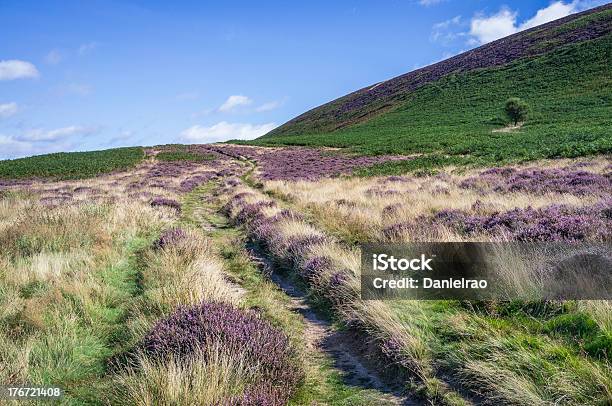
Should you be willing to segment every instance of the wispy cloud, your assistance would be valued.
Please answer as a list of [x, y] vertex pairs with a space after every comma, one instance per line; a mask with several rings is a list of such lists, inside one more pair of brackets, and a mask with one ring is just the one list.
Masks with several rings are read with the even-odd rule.
[[66, 92], [71, 93], [79, 95], [84, 96], [91, 94], [93, 92], [93, 88], [91, 85], [78, 83], [70, 83], [63, 87], [63, 90]]
[[272, 101], [264, 103], [256, 108], [256, 112], [265, 112], [274, 110], [282, 106], [283, 102], [281, 101]]
[[462, 17], [458, 15], [450, 19], [437, 23], [432, 26], [431, 40], [437, 42], [448, 42], [463, 34], [456, 31], [458, 26], [462, 25]]
[[19, 141], [44, 142], [56, 141], [68, 138], [74, 136], [84, 136], [92, 134], [96, 132], [96, 128], [73, 125], [52, 130], [34, 129], [27, 131], [24, 133], [15, 137], [15, 139]]
[[419, 4], [423, 6], [430, 6], [438, 4], [446, 0], [419, 0]]
[[17, 113], [18, 109], [18, 105], [14, 102], [9, 102], [11, 103], [6, 103], [0, 104], [0, 118], [7, 118]]
[[96, 128], [73, 125], [66, 127], [51, 130], [37, 129], [28, 130], [16, 136], [12, 135], [0, 134], [0, 159], [15, 158], [27, 156], [55, 152], [73, 150], [78, 147], [80, 138], [97, 132]]
[[57, 49], [53, 49], [46, 54], [44, 59], [47, 64], [52, 65], [56, 65], [60, 63], [62, 61], [63, 57], [62, 53], [58, 50]]
[[265, 134], [278, 126], [276, 123], [255, 124], [245, 123], [230, 123], [223, 121], [208, 127], [197, 125], [192, 126], [181, 132], [181, 139], [188, 142], [207, 143], [225, 141], [231, 139], [239, 139], [248, 140], [253, 139]]
[[0, 159], [4, 159], [18, 157], [34, 153], [33, 152], [33, 147], [30, 143], [19, 141], [10, 136], [0, 134]]
[[94, 42], [91, 42], [83, 44], [78, 48], [78, 52], [80, 55], [84, 55], [92, 51], [98, 47], [100, 43]]
[[135, 140], [134, 140], [136, 133], [131, 130], [121, 130], [118, 135], [109, 139], [102, 144], [106, 147], [113, 147], [124, 146], [135, 145]]
[[229, 112], [235, 110], [237, 107], [250, 105], [253, 101], [249, 97], [242, 95], [232, 95], [217, 109], [221, 112]]
[[26, 78], [37, 78], [40, 76], [39, 72], [35, 66], [31, 63], [26, 61], [18, 60], [4, 60], [0, 62], [0, 80], [12, 80]]

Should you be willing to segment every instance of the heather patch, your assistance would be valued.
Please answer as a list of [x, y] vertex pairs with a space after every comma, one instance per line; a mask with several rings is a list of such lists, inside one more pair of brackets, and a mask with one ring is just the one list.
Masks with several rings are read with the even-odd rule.
[[158, 322], [139, 344], [138, 349], [154, 359], [161, 359], [169, 357], [186, 358], [198, 350], [206, 360], [207, 350], [222, 347], [230, 354], [245, 358], [255, 371], [252, 381], [247, 383], [243, 394], [235, 398], [228, 399], [226, 404], [253, 405], [257, 404], [272, 405], [285, 405], [302, 378], [302, 373], [293, 360], [294, 351], [289, 343], [287, 336], [251, 311], [240, 310], [226, 304], [213, 302], [205, 302], [200, 305], [189, 308], [180, 308], [169, 317]]
[[217, 178], [217, 173], [209, 172], [204, 174], [191, 177], [185, 180], [180, 183], [180, 190], [183, 192], [189, 192], [197, 187], [202, 185], [212, 180]]
[[[441, 224], [452, 228], [466, 235], [482, 234], [506, 236], [521, 241], [567, 241], [590, 240], [606, 240], [612, 233], [612, 223], [610, 217], [610, 201], [603, 201], [595, 205], [586, 207], [572, 207], [565, 205], [552, 205], [542, 208], [536, 209], [529, 207], [522, 209], [518, 208], [504, 212], [498, 212], [488, 215], [471, 215], [458, 210], [443, 210], [437, 213], [430, 221], [434, 224]], [[391, 235], [395, 233], [396, 229], [385, 230]], [[402, 225], [407, 229], [410, 225]]]
[[73, 199], [69, 196], [50, 196], [48, 197], [44, 197], [39, 200], [40, 203], [45, 206], [49, 208], [51, 208], [64, 205], [70, 203]]
[[393, 176], [389, 176], [381, 178], [380, 182], [383, 183], [395, 183], [399, 182], [401, 183], [410, 182], [410, 179], [406, 177], [402, 176], [391, 175]]
[[395, 216], [398, 212], [403, 206], [401, 203], [395, 203], [385, 206], [382, 210], [382, 215], [386, 217]]
[[247, 224], [249, 228], [257, 239], [265, 242], [269, 242], [275, 239], [277, 233], [276, 226], [279, 221], [284, 220], [300, 221], [303, 220], [303, 216], [288, 209], [284, 209], [273, 215], [265, 217], [262, 212], [258, 212], [251, 220], [245, 217], [241, 217], [241, 221]]
[[609, 194], [612, 189], [612, 173], [600, 174], [583, 170], [577, 170], [575, 164], [574, 167], [541, 169], [535, 168], [516, 169], [512, 168], [495, 168], [483, 171], [479, 175], [467, 178], [459, 184], [461, 188], [472, 189], [485, 193], [492, 191], [501, 193], [516, 192], [523, 192], [539, 194], [548, 193], [568, 193], [580, 196], [585, 195], [602, 195]]
[[321, 256], [313, 256], [305, 261], [301, 268], [301, 274], [304, 278], [308, 279], [312, 279], [316, 277], [326, 271], [332, 269], [333, 265], [332, 261], [329, 258]]
[[365, 195], [371, 197], [384, 197], [388, 196], [399, 195], [400, 193], [399, 191], [392, 189], [371, 188], [365, 191]]
[[349, 208], [353, 208], [357, 206], [357, 203], [353, 201], [350, 201], [346, 199], [338, 199], [334, 201], [335, 204], [339, 206], [343, 206]]
[[399, 240], [403, 239], [403, 237], [410, 234], [418, 229], [417, 225], [411, 222], [398, 222], [383, 228], [382, 232], [385, 239], [390, 241]]
[[323, 243], [327, 241], [327, 237], [320, 235], [296, 235], [288, 238], [285, 242], [285, 248], [287, 252], [287, 256], [293, 260], [297, 264], [308, 253], [310, 248], [314, 245]]
[[244, 157], [257, 162], [260, 176], [264, 180], [315, 180], [325, 177], [349, 174], [355, 169], [366, 167], [392, 160], [404, 160], [409, 158], [400, 156], [353, 156], [336, 151], [330, 152], [318, 149], [297, 147], [289, 148], [258, 148], [229, 145], [219, 145], [214, 147], [216, 151], [238, 158]]
[[256, 220], [261, 220], [264, 216], [263, 209], [268, 208], [275, 207], [276, 203], [272, 201], [259, 201], [255, 203], [247, 204], [243, 205], [241, 209], [235, 217], [235, 221], [239, 223], [250, 223]]
[[167, 198], [159, 197], [155, 197], [155, 198], [151, 200], [150, 205], [153, 207], [167, 207], [175, 209], [179, 212], [181, 211], [181, 204], [175, 200]]
[[158, 249], [162, 249], [173, 246], [187, 238], [187, 233], [183, 229], [179, 228], [172, 228], [162, 232], [160, 236], [154, 244], [154, 247]]

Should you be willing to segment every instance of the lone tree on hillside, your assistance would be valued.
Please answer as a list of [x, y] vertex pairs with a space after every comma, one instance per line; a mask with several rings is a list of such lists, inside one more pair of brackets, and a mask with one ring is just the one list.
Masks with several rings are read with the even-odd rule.
[[511, 97], [506, 101], [505, 108], [505, 113], [514, 124], [516, 126], [518, 123], [526, 120], [528, 111], [528, 106], [526, 102], [519, 98], [515, 97]]

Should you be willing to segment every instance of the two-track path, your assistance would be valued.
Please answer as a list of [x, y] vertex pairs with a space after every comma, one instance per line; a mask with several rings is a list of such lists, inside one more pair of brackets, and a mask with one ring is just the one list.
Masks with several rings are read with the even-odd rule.
[[[291, 312], [298, 314], [303, 324], [303, 343], [306, 349], [306, 355], [331, 366], [325, 369], [327, 375], [337, 375], [341, 377], [342, 385], [357, 394], [357, 399], [350, 398], [340, 403], [350, 405], [410, 405], [425, 404], [421, 401], [416, 401], [405, 395], [401, 386], [385, 380], [365, 353], [360, 353], [355, 341], [366, 339], [362, 337], [357, 337], [349, 331], [341, 330], [310, 304], [306, 294], [297, 284], [277, 270], [265, 253], [249, 245], [244, 248], [260, 272], [268, 276], [289, 298], [286, 305]], [[203, 194], [197, 193], [187, 197], [183, 206], [191, 223], [195, 223], [207, 235], [213, 238], [223, 232], [239, 233], [243, 231], [234, 228], [219, 212], [220, 207], [212, 192], [208, 191]], [[314, 405], [335, 403], [321, 403], [316, 401], [308, 403]]]

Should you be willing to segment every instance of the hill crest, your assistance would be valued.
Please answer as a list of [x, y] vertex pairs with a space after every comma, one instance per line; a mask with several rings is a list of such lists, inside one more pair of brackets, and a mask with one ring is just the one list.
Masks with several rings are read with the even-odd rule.
[[525, 57], [534, 57], [548, 53], [565, 45], [578, 43], [606, 36], [612, 32], [612, 3], [578, 13], [502, 38], [442, 61], [366, 87], [310, 110], [296, 117], [260, 138], [266, 139], [277, 136], [288, 136], [332, 132], [362, 122], [394, 108], [399, 103], [404, 100], [409, 93], [419, 88], [449, 75], [463, 73], [479, 69], [502, 66]]

